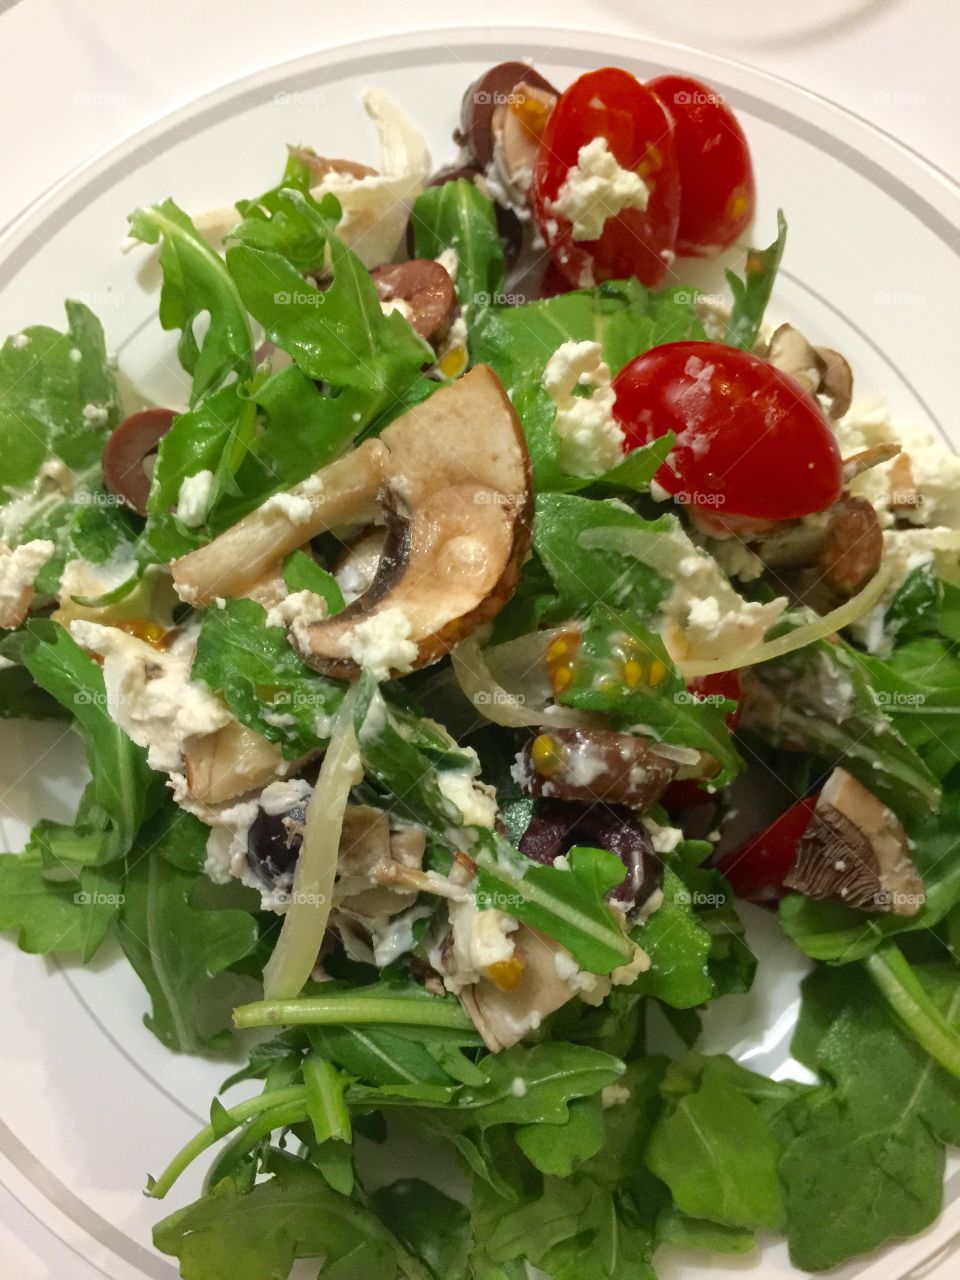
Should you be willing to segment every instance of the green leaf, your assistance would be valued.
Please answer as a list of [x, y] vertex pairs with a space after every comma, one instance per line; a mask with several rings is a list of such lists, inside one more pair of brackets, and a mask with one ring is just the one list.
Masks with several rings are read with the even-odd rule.
[[349, 1114], [344, 1098], [346, 1081], [331, 1063], [318, 1054], [310, 1054], [303, 1061], [302, 1067], [309, 1116], [317, 1143], [324, 1144], [330, 1139], [346, 1142], [351, 1141], [351, 1128]]
[[359, 1080], [375, 1085], [428, 1083], [447, 1086], [453, 1082], [450, 1075], [440, 1067], [424, 1042], [429, 1040], [429, 1029], [422, 1029], [417, 1040], [406, 1038], [382, 1027], [344, 1026], [340, 1027], [313, 1027], [310, 1031], [310, 1039], [316, 1050]]
[[166, 1046], [180, 1052], [200, 1052], [229, 1046], [230, 1011], [249, 990], [249, 981], [227, 973], [230, 966], [242, 960], [256, 944], [257, 932], [255, 917], [239, 910], [197, 910], [191, 899], [197, 877], [180, 869], [164, 856], [163, 847], [169, 843], [204, 845], [209, 828], [171, 803], [142, 831], [132, 853], [124, 888], [125, 898], [119, 920], [119, 934], [122, 948], [150, 994], [152, 1008], [144, 1022]]
[[427, 1266], [435, 1280], [459, 1280], [466, 1276], [466, 1267], [472, 1241], [468, 1211], [466, 1207], [420, 1179], [404, 1178], [374, 1192], [371, 1198], [372, 1204], [382, 1220], [398, 1239]]
[[135, 745], [110, 717], [101, 667], [72, 640], [66, 630], [50, 620], [33, 621], [17, 638], [19, 659], [42, 688], [73, 714], [83, 737], [92, 780], [85, 789], [73, 827], [42, 819], [32, 833], [30, 847], [54, 863], [64, 860], [93, 866], [109, 862], [126, 855], [143, 820], [154, 811], [163, 794], [160, 776], [147, 767], [145, 750]]
[[[66, 302], [67, 330], [63, 333], [45, 326], [30, 326], [0, 347], [0, 454], [4, 459], [0, 488], [0, 538], [12, 547], [35, 538], [52, 538], [63, 553], [65, 530], [101, 482], [100, 458], [107, 437], [118, 422], [120, 410], [114, 378], [107, 361], [102, 328], [93, 313], [80, 302]], [[66, 494], [54, 477], [45, 478], [40, 475], [44, 463], [61, 463], [73, 473], [70, 491]], [[41, 593], [55, 590], [62, 566], [62, 553], [39, 575], [37, 586]]]
[[[196, 230], [188, 216], [169, 198], [157, 206], [138, 209], [130, 216], [131, 234], [150, 245], [161, 242], [160, 261], [163, 277], [159, 316], [162, 328], [181, 330], [177, 353], [183, 368], [192, 376], [191, 406], [222, 385], [232, 373], [242, 380], [252, 375], [251, 335], [243, 303], [223, 261]], [[201, 314], [209, 315], [209, 328], [200, 341], [193, 328]]]
[[329, 719], [338, 709], [343, 697], [343, 685], [323, 678], [304, 664], [289, 644], [285, 628], [266, 625], [266, 610], [253, 600], [228, 600], [223, 609], [211, 608], [204, 615], [192, 669], [192, 678], [203, 680], [213, 691], [221, 693], [234, 715], [246, 726], [279, 744], [287, 759], [294, 759], [322, 745], [329, 736]]
[[706, 1002], [716, 994], [716, 988], [709, 970], [709, 960], [712, 948], [711, 939], [693, 911], [691, 894], [684, 883], [668, 866], [664, 871], [663, 904], [632, 935], [651, 959], [651, 968], [637, 979], [637, 989], [675, 1008], [688, 1009]]
[[570, 1105], [568, 1120], [564, 1125], [545, 1127], [541, 1123], [517, 1127], [515, 1135], [518, 1145], [534, 1166], [544, 1174], [560, 1177], [569, 1177], [578, 1166], [595, 1155], [604, 1144], [605, 1130], [599, 1100], [594, 1097]]
[[469, 180], [461, 179], [427, 188], [415, 199], [412, 215], [416, 257], [437, 259], [448, 248], [457, 253], [456, 291], [461, 306], [469, 316], [472, 309], [496, 305], [504, 287], [505, 269], [503, 245], [498, 233], [493, 203]]
[[680, 1212], [672, 1205], [662, 1209], [657, 1218], [656, 1230], [658, 1239], [662, 1242], [682, 1248], [700, 1250], [711, 1253], [732, 1254], [742, 1254], [752, 1251], [757, 1245], [752, 1232], [739, 1228], [726, 1226], [706, 1220], [692, 1218]]
[[384, 409], [418, 375], [421, 366], [433, 359], [432, 351], [397, 312], [384, 316], [373, 280], [361, 261], [335, 235], [332, 221], [308, 194], [291, 189], [280, 193], [279, 204], [312, 221], [319, 235], [327, 237], [334, 281], [323, 291], [302, 276], [298, 268], [280, 254], [239, 244], [226, 251], [227, 266], [247, 307], [264, 328], [269, 339], [288, 352], [307, 375], [339, 387], [351, 387], [376, 394]]
[[725, 337], [726, 343], [751, 351], [757, 340], [762, 324], [764, 314], [772, 292], [786, 243], [787, 225], [782, 211], [777, 212], [778, 233], [774, 242], [765, 249], [748, 249], [744, 280], [728, 270], [726, 278], [734, 297]]
[[784, 1219], [783, 1195], [777, 1176], [778, 1145], [760, 1109], [709, 1059], [700, 1059], [700, 1076], [694, 1088], [673, 1094], [674, 1069], [669, 1070], [661, 1087], [668, 1105], [655, 1127], [647, 1148], [647, 1161], [652, 1171], [669, 1186], [676, 1207], [684, 1214], [741, 1229], [777, 1228]]
[[480, 1087], [463, 1087], [457, 1098], [457, 1105], [473, 1125], [483, 1130], [499, 1124], [534, 1124], [563, 1125], [568, 1121], [570, 1101], [595, 1094], [624, 1075], [624, 1066], [619, 1060], [589, 1047], [561, 1042], [554, 1042], [527, 1047], [520, 1045], [487, 1057], [479, 1064], [486, 1078]]
[[18, 944], [23, 951], [40, 954], [77, 953], [85, 963], [95, 954], [115, 917], [122, 897], [120, 876], [117, 868], [82, 868], [76, 879], [52, 879], [45, 875], [41, 859], [32, 855], [2, 854], [0, 858], [0, 930], [16, 930]]
[[[397, 1245], [377, 1217], [354, 1201], [331, 1190], [320, 1173], [299, 1161], [276, 1159], [272, 1176], [243, 1195], [230, 1178], [220, 1182], [205, 1196], [155, 1225], [153, 1236], [156, 1248], [178, 1258], [183, 1280], [207, 1280], [229, 1276], [231, 1280], [264, 1280], [268, 1277], [286, 1278], [296, 1258], [326, 1258], [323, 1275], [341, 1280], [394, 1280], [398, 1273]], [[415, 1280], [426, 1280], [426, 1270], [403, 1272]]]
[[311, 591], [325, 600], [329, 614], [335, 614], [344, 608], [344, 600], [342, 592], [334, 576], [318, 564], [312, 557], [297, 549], [286, 559], [283, 566], [283, 580], [289, 592]]
[[558, 703], [583, 711], [598, 712], [610, 717], [614, 728], [637, 732], [660, 741], [691, 747], [713, 758], [721, 768], [709, 781], [712, 788], [725, 787], [744, 766], [724, 717], [732, 707], [731, 702], [709, 703], [690, 697], [685, 681], [673, 665], [662, 640], [642, 622], [640, 614], [599, 604], [592, 609], [587, 627], [581, 634], [570, 683], [557, 698]]

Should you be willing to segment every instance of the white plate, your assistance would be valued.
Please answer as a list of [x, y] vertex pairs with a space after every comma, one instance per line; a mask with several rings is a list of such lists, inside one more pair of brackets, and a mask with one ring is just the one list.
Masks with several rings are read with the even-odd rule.
[[[960, 262], [955, 255], [958, 195], [939, 172], [864, 122], [792, 86], [723, 59], [679, 46], [574, 33], [557, 34], [545, 58], [543, 33], [517, 29], [492, 36], [455, 32], [367, 43], [275, 67], [202, 98], [66, 178], [0, 237], [0, 334], [37, 321], [60, 325], [65, 294], [86, 299], [103, 318], [109, 345], [135, 380], [159, 401], [176, 401], [184, 386], [169, 339], [158, 331], [155, 290], [146, 293], [137, 277], [141, 257], [118, 254], [129, 210], [171, 195], [190, 211], [216, 206], [271, 186], [279, 173], [287, 140], [377, 163], [375, 139], [360, 107], [360, 90], [374, 82], [395, 96], [426, 132], [437, 165], [454, 155], [450, 138], [463, 88], [475, 74], [494, 62], [536, 53], [539, 69], [561, 86], [585, 69], [616, 62], [644, 78], [666, 69], [688, 69], [728, 97], [748, 132], [759, 178], [758, 241], [771, 239], [778, 205], [787, 210], [791, 237], [775, 305], [812, 337], [843, 350], [854, 366], [861, 393], [885, 393], [897, 412], [936, 427], [946, 438], [954, 420], [957, 370], [945, 351], [960, 295]], [[116, 957], [98, 958], [89, 969], [25, 956], [6, 940], [0, 947], [5, 1035], [0, 1050], [0, 1173], [20, 1202], [111, 1280], [175, 1277], [175, 1265], [150, 1250], [150, 1225], [167, 1210], [139, 1197], [138, 1188], [205, 1119], [210, 1097], [229, 1068], [220, 1063], [171, 1055], [141, 1024], [145, 997], [134, 975]], [[707, 1020], [709, 1049], [731, 1051], [755, 1068], [780, 1076], [793, 1072], [788, 1049], [802, 964], [761, 912], [750, 912], [751, 938], [764, 957], [757, 989], [712, 1005]], [[46, 725], [0, 725], [2, 846], [19, 849], [36, 817], [68, 818], [83, 780], [83, 759], [72, 736]], [[888, 1280], [917, 1273], [960, 1229], [959, 1178], [950, 1177], [947, 1212], [925, 1236], [838, 1274], [845, 1280]], [[662, 1280], [704, 1273], [713, 1277], [794, 1275], [778, 1242], [757, 1256], [735, 1261], [663, 1254]], [[184, 1203], [199, 1185], [200, 1170], [178, 1187], [173, 1203]], [[679, 264], [677, 287], [691, 275]]]

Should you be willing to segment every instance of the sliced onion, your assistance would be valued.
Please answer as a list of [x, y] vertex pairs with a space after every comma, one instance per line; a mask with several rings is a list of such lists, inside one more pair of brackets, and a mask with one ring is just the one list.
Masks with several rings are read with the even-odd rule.
[[[535, 727], [546, 723], [558, 727], [577, 727], [588, 718], [571, 709], [543, 705], [551, 695], [548, 678], [544, 691], [545, 670], [542, 665], [545, 652], [551, 640], [559, 632], [538, 632], [487, 650], [482, 651], [475, 636], [468, 637], [452, 654], [452, 666], [461, 691], [478, 713], [492, 722], [507, 727]], [[501, 684], [492, 670], [488, 658], [503, 658], [503, 651], [519, 645], [507, 655], [509, 669], [523, 672], [512, 692]]]
[[293, 997], [299, 994], [315, 966], [325, 932], [332, 903], [343, 818], [351, 789], [362, 777], [353, 720], [356, 685], [345, 696], [306, 811], [303, 840], [295, 871], [290, 903], [277, 944], [264, 970], [264, 996], [268, 999]]
[[708, 661], [694, 661], [677, 664], [684, 677], [701, 677], [766, 662], [802, 648], [818, 640], [826, 638], [855, 622], [878, 602], [886, 589], [890, 578], [890, 569], [884, 566], [859, 593], [834, 610], [807, 623], [780, 637], [718, 660]]

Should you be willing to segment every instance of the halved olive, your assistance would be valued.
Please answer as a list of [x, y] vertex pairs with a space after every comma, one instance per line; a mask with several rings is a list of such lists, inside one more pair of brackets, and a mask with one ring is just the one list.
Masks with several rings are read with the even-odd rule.
[[493, 114], [497, 107], [508, 103], [517, 85], [523, 82], [532, 87], [559, 96], [559, 92], [531, 66], [523, 62], [512, 61], [498, 64], [490, 68], [468, 87], [462, 100], [460, 129], [454, 139], [463, 146], [482, 170], [493, 160], [494, 141], [493, 128]]
[[157, 407], [143, 410], [128, 416], [112, 433], [105, 446], [102, 458], [103, 476], [106, 487], [140, 515], [146, 515], [151, 478], [146, 461], [154, 454], [161, 439], [167, 433], [178, 414], [174, 410]]

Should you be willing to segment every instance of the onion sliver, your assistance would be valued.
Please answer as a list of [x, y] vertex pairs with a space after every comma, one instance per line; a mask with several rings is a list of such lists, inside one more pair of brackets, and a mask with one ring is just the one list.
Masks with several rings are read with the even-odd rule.
[[736, 654], [712, 661], [694, 661], [677, 664], [684, 677], [701, 677], [765, 662], [777, 658], [832, 635], [856, 621], [867, 612], [879, 601], [887, 587], [890, 576], [889, 568], [883, 567], [860, 592], [832, 611], [781, 636]]
[[353, 721], [355, 685], [346, 694], [306, 812], [303, 840], [295, 871], [290, 903], [277, 944], [264, 969], [264, 996], [268, 999], [283, 999], [297, 996], [312, 972], [322, 943], [332, 903], [343, 818], [351, 789], [363, 778]]
[[[588, 717], [572, 709], [543, 705], [544, 697], [542, 690], [537, 689], [529, 693], [519, 690], [512, 692], [498, 682], [487, 661], [488, 654], [492, 656], [507, 645], [485, 651], [481, 649], [475, 637], [470, 637], [452, 652], [452, 666], [461, 691], [478, 713], [492, 722], [507, 727], [531, 727], [548, 724], [558, 727], [575, 727], [584, 724]], [[552, 633], [536, 633], [539, 644], [527, 646], [533, 656], [539, 646], [539, 657], [533, 657], [527, 677], [535, 681], [534, 669], [539, 667]]]

